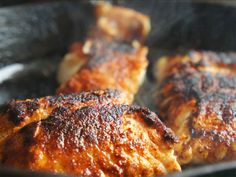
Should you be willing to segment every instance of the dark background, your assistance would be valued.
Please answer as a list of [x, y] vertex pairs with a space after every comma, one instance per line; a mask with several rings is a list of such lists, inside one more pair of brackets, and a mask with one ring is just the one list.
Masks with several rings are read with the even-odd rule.
[[[50, 2], [54, 2], [58, 1], [57, 2], [61, 0], [8, 0], [0, 2], [0, 6], [10, 6], [24, 4], [31, 3], [35, 3]], [[69, 0], [67, 1], [71, 1], [73, 0]]]

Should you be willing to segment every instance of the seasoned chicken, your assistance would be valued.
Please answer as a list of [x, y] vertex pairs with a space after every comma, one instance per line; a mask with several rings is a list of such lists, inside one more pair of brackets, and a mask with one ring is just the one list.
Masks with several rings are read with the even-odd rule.
[[[77, 73], [70, 78], [67, 82], [63, 84], [57, 92], [65, 94], [93, 90], [111, 88], [120, 90], [133, 95], [137, 92], [140, 85], [144, 77], [146, 68], [148, 63], [146, 59], [147, 49], [145, 48], [134, 49], [133, 47], [127, 44], [122, 44], [110, 42], [99, 40], [95, 40], [91, 41], [87, 41], [84, 45], [89, 45], [88, 49], [89, 53], [86, 55], [81, 51], [74, 51], [85, 56], [81, 58], [84, 63]], [[81, 50], [79, 43], [76, 47], [74, 44], [74, 48]]]
[[149, 17], [143, 14], [127, 8], [117, 6], [113, 6], [109, 4], [105, 4], [103, 3], [97, 5], [95, 10], [96, 12], [96, 31], [101, 31], [101, 32], [104, 36], [102, 37], [108, 36], [116, 40], [131, 42], [135, 40], [142, 42], [144, 41], [149, 32], [151, 28], [150, 20]]
[[[68, 104], [71, 102], [76, 105], [77, 104], [81, 105], [84, 102], [86, 102], [86, 105], [92, 104], [96, 105], [101, 103], [99, 102], [103, 102], [106, 104], [112, 102], [115, 104], [126, 104], [130, 102], [129, 96], [124, 93], [119, 93], [116, 91], [104, 90], [102, 91], [96, 91], [89, 93], [83, 93], [79, 95], [71, 94], [67, 99], [67, 96], [59, 96], [54, 98], [50, 97], [46, 97], [39, 99], [34, 99], [20, 100], [16, 101], [14, 100], [10, 102], [1, 110], [0, 115], [0, 122], [1, 120], [0, 129], [0, 151], [1, 149], [1, 145], [5, 142], [6, 138], [10, 136], [16, 132], [29, 123], [38, 121], [44, 119], [48, 118], [52, 111], [61, 104], [63, 107], [64, 101]], [[79, 102], [75, 102], [78, 98]], [[88, 97], [91, 99], [87, 101]], [[73, 101], [74, 98], [74, 103]], [[1, 152], [0, 155], [1, 157]]]
[[164, 57], [159, 60], [157, 64], [158, 94], [157, 100], [159, 112], [164, 121], [176, 134], [179, 137], [180, 141], [175, 148], [180, 164], [190, 164], [212, 163], [220, 161], [236, 159], [236, 54], [232, 53], [218, 53], [199, 51], [192, 51], [185, 55], [178, 55], [170, 57]]
[[84, 92], [65, 96], [47, 97], [32, 100], [20, 101], [14, 102], [19, 106], [9, 104], [4, 116], [15, 124], [23, 121], [27, 121], [26, 125], [9, 135], [2, 145], [2, 162], [4, 165], [33, 170], [61, 173], [83, 176], [145, 176], [164, 175], [170, 172], [180, 171], [180, 167], [174, 154], [173, 146], [176, 141], [176, 137], [158, 118], [154, 113], [145, 108], [123, 104], [128, 101], [125, 96], [121, 96], [118, 91], [106, 90], [107, 91]]
[[126, 92], [132, 96], [137, 92], [140, 85], [143, 81], [148, 63], [146, 57], [148, 50], [146, 47], [142, 46], [142, 41], [144, 40], [150, 29], [150, 22], [148, 17], [142, 14], [129, 9], [103, 4], [96, 7], [97, 14], [96, 25], [90, 32], [87, 39], [84, 43], [75, 43], [71, 48], [70, 52], [66, 55], [59, 68], [58, 79], [62, 84], [57, 93], [61, 93], [65, 94], [91, 90], [111, 88]]

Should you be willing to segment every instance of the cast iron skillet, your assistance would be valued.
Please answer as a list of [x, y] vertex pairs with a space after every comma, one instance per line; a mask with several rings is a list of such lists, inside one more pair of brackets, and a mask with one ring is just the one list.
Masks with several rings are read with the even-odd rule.
[[[75, 1], [65, 2], [61, 1], [48, 3], [20, 5], [0, 8], [0, 106], [11, 99], [21, 99], [37, 97], [48, 95], [53, 95], [58, 85], [56, 79], [56, 70], [61, 59], [70, 44], [75, 41], [82, 40], [86, 34], [88, 27], [93, 23], [92, 3], [88, 2]], [[145, 1], [130, 0], [128, 1], [116, 1], [112, 3], [136, 9], [149, 15], [152, 21], [152, 31], [147, 41], [150, 51], [149, 58], [150, 62], [146, 82], [140, 90], [136, 100], [139, 104], [144, 105], [155, 111], [151, 93], [155, 91], [154, 78], [152, 72], [153, 62], [160, 56], [164, 54], [169, 54], [177, 52], [184, 52], [190, 49], [199, 49], [219, 51], [236, 51], [236, 8], [227, 6], [209, 4], [168, 1], [170, 2], [153, 0]], [[189, 167], [183, 170], [183, 173], [170, 175], [172, 177], [176, 176], [191, 177], [201, 177], [212, 176], [216, 177], [225, 176], [236, 176], [236, 162], [229, 162], [213, 165], [209, 165], [198, 167]], [[56, 177], [61, 175], [55, 175], [47, 173], [43, 174], [42, 173], [18, 170], [4, 167], [0, 167], [0, 176], [12, 177], [29, 176]], [[143, 92], [147, 93], [146, 94], [139, 94]], [[145, 99], [141, 96], [145, 95]]]

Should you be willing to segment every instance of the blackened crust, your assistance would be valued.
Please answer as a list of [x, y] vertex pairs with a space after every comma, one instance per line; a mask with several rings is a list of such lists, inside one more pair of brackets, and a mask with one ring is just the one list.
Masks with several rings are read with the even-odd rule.
[[[158, 160], [162, 165], [160, 166], [166, 168], [173, 170], [171, 166], [179, 172], [180, 168], [173, 154], [173, 145], [176, 139], [172, 132], [167, 128], [161, 122], [155, 114], [146, 108], [142, 108], [137, 106], [131, 106], [123, 104], [116, 100], [113, 96], [119, 97], [116, 91], [108, 91], [85, 92], [75, 95], [48, 97], [39, 99], [41, 112], [48, 112], [46, 118], [37, 120], [26, 125], [18, 131], [14, 132], [4, 143], [2, 159], [2, 164], [25, 168], [29, 168], [33, 170], [48, 170], [54, 172], [59, 170], [65, 173], [86, 176], [95, 176], [100, 172], [113, 176], [133, 176], [136, 174], [152, 174], [150, 176], [157, 174], [166, 174], [166, 169], [159, 171], [160, 165], [151, 162]], [[133, 166], [133, 158], [137, 158], [135, 157], [145, 159], [145, 162], [137, 160]], [[150, 162], [150, 166], [145, 167], [146, 161]], [[48, 105], [50, 105], [50, 111], [48, 111]]]
[[68, 106], [72, 105], [76, 103], [85, 103], [89, 101], [99, 104], [110, 102], [115, 99], [120, 99], [120, 92], [115, 90], [107, 89], [106, 90], [89, 92], [83, 92], [79, 94], [61, 95], [53, 97], [54, 96], [49, 96], [39, 99], [34, 99], [30, 100], [30, 99], [23, 101], [16, 101], [14, 100], [10, 102], [2, 108], [1, 112], [4, 114], [9, 114], [9, 120], [13, 122], [15, 125], [19, 125], [21, 123], [30, 119], [34, 112], [38, 110], [39, 108], [44, 109], [48, 109], [48, 107], [56, 107], [61, 105]]
[[37, 99], [33, 99], [33, 100], [22, 101], [18, 102], [14, 100], [10, 102], [9, 103], [7, 106], [7, 111], [9, 114], [12, 122], [17, 125], [18, 124], [24, 121], [29, 117], [32, 116], [33, 112], [37, 110], [39, 108], [39, 104]]
[[140, 113], [141, 116], [145, 122], [147, 124], [152, 127], [156, 127], [154, 128], [158, 131], [157, 132], [162, 134], [163, 140], [167, 142], [174, 143], [178, 142], [178, 140], [176, 136], [174, 134], [171, 129], [167, 128], [161, 121], [156, 114], [148, 109], [148, 108], [136, 106], [131, 106], [129, 110], [128, 109], [128, 113]]
[[102, 102], [106, 100], [109, 100], [115, 98], [119, 98], [120, 96], [120, 92], [116, 90], [110, 89], [107, 89], [103, 90], [97, 90], [89, 92], [82, 92], [78, 94], [74, 93], [75, 94], [61, 95], [53, 97], [51, 96], [46, 98], [50, 103], [51, 104], [53, 105], [61, 103], [72, 104], [78, 102], [85, 103], [89, 101], [93, 101]]
[[[175, 143], [177, 139], [171, 130], [166, 127], [159, 119], [156, 114], [152, 112], [148, 109], [137, 106], [119, 105], [115, 105], [110, 104], [106, 105], [100, 105], [86, 106], [76, 110], [71, 109], [67, 107], [60, 106], [55, 108], [47, 119], [37, 122], [31, 124], [21, 131], [23, 133], [31, 131], [30, 136], [35, 136], [35, 132], [37, 132], [39, 128], [44, 134], [38, 136], [41, 146], [45, 146], [49, 145], [50, 148], [57, 149], [72, 149], [76, 151], [80, 151], [93, 146], [98, 145], [102, 145], [103, 141], [108, 141], [112, 143], [122, 143], [126, 138], [127, 140], [126, 134], [122, 131], [122, 127], [123, 119], [124, 115], [135, 114], [139, 115], [144, 121], [147, 125], [156, 129], [157, 133], [161, 135], [162, 139], [167, 143], [171, 144]], [[34, 137], [32, 138], [31, 142], [34, 142]]]
[[98, 38], [94, 38], [96, 39], [91, 40], [92, 43], [88, 53], [88, 58], [89, 58], [87, 62], [83, 67], [84, 68], [90, 68], [90, 69], [98, 66], [110, 60], [118, 59], [117, 56], [117, 54], [127, 54], [133, 54], [136, 50], [137, 49], [133, 48], [131, 44], [120, 41], [112, 41], [104, 39]]
[[[235, 131], [230, 129], [234, 127], [234, 120], [236, 116], [236, 53], [229, 53], [199, 52], [191, 51], [187, 56], [190, 60], [173, 63], [175, 64], [169, 65], [166, 73], [170, 73], [163, 80], [159, 87], [162, 88], [171, 88], [168, 92], [168, 94], [160, 94], [159, 100], [165, 100], [166, 95], [171, 96], [178, 95], [178, 100], [183, 100], [187, 101], [192, 100], [196, 100], [196, 108], [189, 118], [189, 127], [192, 137], [196, 138], [201, 137], [206, 137], [213, 141], [222, 142], [228, 145], [235, 141], [236, 135]], [[207, 128], [199, 126], [200, 122], [206, 126], [207, 119], [215, 122], [216, 128], [208, 126]], [[177, 58], [169, 58], [170, 60], [177, 60]], [[216, 121], [211, 117], [215, 115]], [[206, 119], [199, 119], [204, 116]]]

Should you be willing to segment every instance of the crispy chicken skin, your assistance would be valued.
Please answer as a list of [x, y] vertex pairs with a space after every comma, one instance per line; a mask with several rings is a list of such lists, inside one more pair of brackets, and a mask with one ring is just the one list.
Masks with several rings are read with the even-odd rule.
[[162, 57], [157, 63], [158, 95], [157, 100], [160, 116], [164, 121], [176, 134], [179, 137], [180, 141], [175, 148], [180, 164], [187, 164], [214, 163], [219, 161], [236, 159], [236, 71], [236, 54], [232, 53], [217, 53], [202, 51], [192, 51], [185, 55], [178, 55], [170, 57]]
[[62, 84], [57, 93], [61, 93], [65, 94], [93, 90], [111, 88], [126, 92], [131, 95], [134, 95], [137, 91], [144, 78], [148, 63], [146, 56], [148, 51], [147, 47], [142, 46], [142, 42], [148, 33], [150, 28], [150, 21], [148, 17], [142, 14], [126, 8], [118, 7], [105, 4], [96, 6], [96, 12], [97, 16], [96, 25], [90, 32], [87, 39], [84, 43], [75, 43], [71, 48], [70, 52], [66, 55], [61, 64], [59, 69], [58, 78], [59, 82]]
[[[84, 98], [88, 98], [93, 96], [85, 105], [94, 104], [98, 104], [102, 101], [99, 102], [100, 96], [103, 102], [111, 102], [119, 104], [126, 104], [130, 102], [129, 96], [124, 93], [119, 93], [115, 91], [107, 90], [102, 91], [96, 91], [89, 93], [83, 93], [79, 95], [71, 94], [67, 99], [67, 96], [59, 96], [55, 98], [48, 97], [44, 97], [39, 99], [35, 99], [19, 100], [18, 101], [14, 100], [10, 102], [5, 106], [2, 109], [0, 113], [0, 122], [1, 120], [0, 129], [0, 150], [7, 137], [11, 136], [15, 132], [16, 132], [29, 123], [38, 121], [44, 119], [48, 118], [52, 111], [61, 104], [62, 106], [65, 102], [68, 104], [73, 101], [73, 96], [75, 100], [78, 99], [81, 101], [77, 103], [81, 105]], [[76, 102], [72, 104], [76, 104]]]
[[[107, 91], [83, 92], [77, 95], [72, 95], [40, 98], [42, 99], [27, 100], [27, 105], [31, 102], [38, 106], [33, 109], [26, 106], [20, 107], [12, 114], [6, 113], [11, 119], [17, 122], [27, 119], [32, 119], [31, 122], [12, 134], [4, 141], [2, 151], [2, 162], [4, 165], [27, 169], [43, 171], [48, 171], [83, 176], [145, 176], [164, 175], [169, 172], [180, 171], [180, 167], [174, 154], [173, 146], [176, 141], [176, 138], [170, 129], [167, 128], [158, 118], [156, 114], [145, 108], [123, 104], [127, 102], [126, 98], [120, 96], [119, 92], [111, 90], [105, 90]], [[32, 117], [39, 109], [42, 114], [38, 114], [38, 118]], [[21, 104], [26, 103], [21, 100]]]

